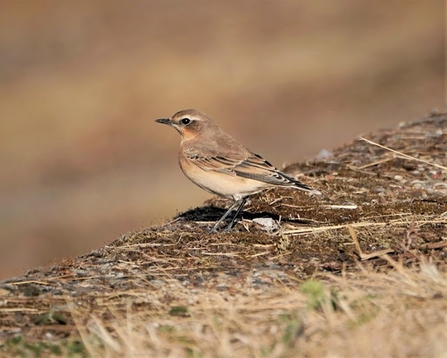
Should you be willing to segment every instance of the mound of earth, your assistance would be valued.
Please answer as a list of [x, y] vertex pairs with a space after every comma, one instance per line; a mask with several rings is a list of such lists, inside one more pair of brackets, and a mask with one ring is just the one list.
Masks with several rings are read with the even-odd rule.
[[[111, 310], [104, 310], [105, 302], [125, 311], [133, 292], [146, 292], [146, 298], [132, 300], [133, 310], [167, 307], [189, 300], [175, 292], [175, 286], [194, 292], [217, 292], [224, 297], [273, 290], [278, 286], [293, 287], [316, 274], [327, 272], [337, 275], [356, 274], [366, 266], [375, 271], [386, 272], [392, 268], [391, 261], [410, 267], [423, 261], [436, 263], [445, 268], [447, 254], [447, 114], [436, 114], [415, 122], [402, 124], [399, 128], [380, 131], [330, 152], [325, 152], [317, 159], [287, 167], [285, 171], [321, 191], [322, 195], [310, 196], [302, 192], [285, 189], [268, 190], [252, 197], [232, 231], [208, 234], [207, 230], [231, 202], [215, 197], [200, 207], [186, 211], [165, 224], [126, 234], [106, 246], [79, 257], [62, 261], [52, 267], [32, 269], [23, 275], [0, 282], [0, 339], [4, 340], [19, 334], [31, 340], [67, 338], [79, 335], [79, 326], [87, 322], [92, 311], [106, 320]], [[77, 318], [73, 312], [78, 310], [86, 314]]]

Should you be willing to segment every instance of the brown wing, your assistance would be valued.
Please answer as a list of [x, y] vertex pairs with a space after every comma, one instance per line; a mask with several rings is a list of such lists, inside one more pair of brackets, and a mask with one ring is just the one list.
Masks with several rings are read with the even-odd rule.
[[276, 186], [294, 187], [303, 190], [310, 191], [314, 190], [312, 188], [291, 177], [280, 171], [259, 155], [252, 153], [247, 157], [243, 159], [233, 159], [224, 157], [220, 155], [205, 157], [190, 153], [186, 155], [189, 160], [202, 169], [206, 171], [214, 171], [230, 175], [242, 177], [262, 182]]

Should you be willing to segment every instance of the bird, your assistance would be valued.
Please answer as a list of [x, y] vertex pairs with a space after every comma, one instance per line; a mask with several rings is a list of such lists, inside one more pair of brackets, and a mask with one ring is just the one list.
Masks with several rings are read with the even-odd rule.
[[208, 192], [235, 201], [209, 231], [209, 233], [217, 232], [218, 227], [237, 206], [236, 212], [226, 228], [227, 233], [232, 229], [236, 219], [246, 203], [249, 196], [273, 187], [284, 187], [297, 189], [308, 192], [319, 194], [318, 191], [279, 170], [262, 157], [248, 149], [230, 135], [225, 132], [207, 115], [199, 110], [192, 109], [180, 110], [169, 118], [156, 119], [155, 122], [171, 126], [179, 132], [181, 140], [178, 156], [179, 165], [185, 176], [198, 186]]

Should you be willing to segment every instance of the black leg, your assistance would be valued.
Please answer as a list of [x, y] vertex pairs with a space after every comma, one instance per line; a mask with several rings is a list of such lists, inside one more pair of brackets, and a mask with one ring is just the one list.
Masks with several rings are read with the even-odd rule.
[[243, 197], [241, 200], [241, 202], [235, 214], [225, 230], [227, 232], [231, 231], [232, 228], [234, 224], [236, 219], [240, 213], [244, 206], [247, 200], [247, 197]]
[[237, 201], [232, 205], [230, 207], [224, 214], [214, 225], [208, 232], [209, 233], [216, 232], [216, 230], [220, 223], [225, 220], [234, 208], [239, 204], [236, 214], [233, 218], [230, 224], [232, 225], [227, 227], [227, 231], [233, 224], [236, 216], [239, 214], [247, 199], [246, 197]]

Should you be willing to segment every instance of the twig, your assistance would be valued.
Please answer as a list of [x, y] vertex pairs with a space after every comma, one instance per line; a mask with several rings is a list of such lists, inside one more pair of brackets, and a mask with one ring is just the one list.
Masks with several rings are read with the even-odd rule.
[[413, 157], [409, 155], [405, 154], [401, 152], [382, 145], [378, 143], [374, 142], [363, 137], [360, 137], [359, 139], [376, 146], [394, 153], [406, 159], [412, 160], [424, 163], [447, 171], [447, 167], [438, 164], [425, 160]]
[[392, 249], [386, 249], [367, 254], [363, 253], [360, 246], [356, 233], [352, 225], [347, 225], [348, 230], [352, 239], [353, 240], [355, 245], [358, 252], [358, 254], [361, 260], [367, 260], [373, 258], [382, 256], [386, 254], [394, 252], [394, 250]]
[[394, 158], [386, 158], [374, 162], [363, 165], [363, 166], [358, 167], [356, 168], [360, 170], [364, 169], [387, 162], [393, 159]]
[[[306, 227], [298, 229], [291, 230], [287, 230], [282, 233], [284, 235], [295, 235], [311, 233], [316, 233], [331, 230], [337, 230], [342, 229], [348, 226], [345, 224], [341, 224], [339, 225], [335, 225], [319, 227]], [[397, 220], [396, 221], [384, 222], [366, 222], [354, 223], [348, 224], [354, 227], [380, 226], [393, 225], [408, 225], [410, 222], [402, 220], [401, 221]], [[418, 220], [414, 221], [415, 224], [419, 224], [423, 225], [426, 224], [431, 224], [446, 223], [447, 220]]]
[[321, 205], [322, 208], [329, 209], [339, 209], [354, 210], [358, 208], [359, 207], [355, 204], [347, 204], [345, 205]]
[[443, 241], [439, 242], [431, 243], [420, 245], [419, 249], [437, 249], [447, 247], [447, 243], [446, 241]]

